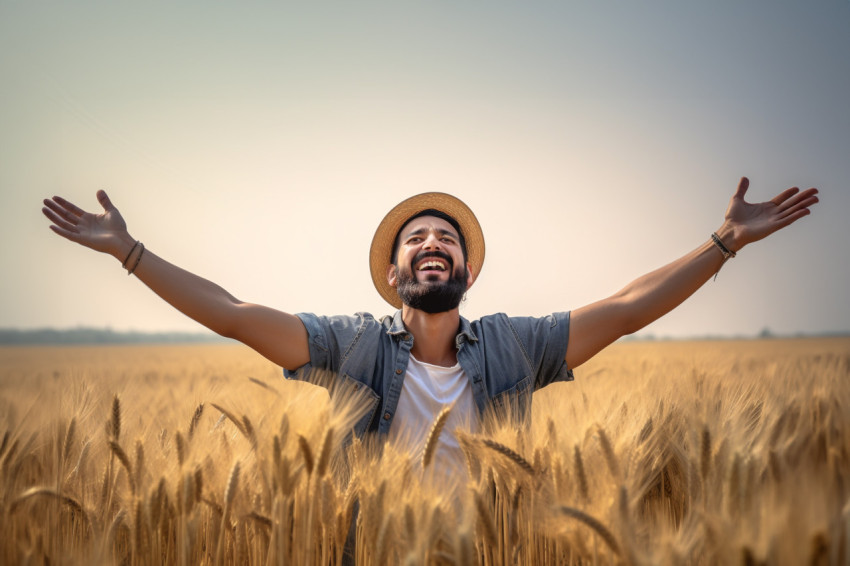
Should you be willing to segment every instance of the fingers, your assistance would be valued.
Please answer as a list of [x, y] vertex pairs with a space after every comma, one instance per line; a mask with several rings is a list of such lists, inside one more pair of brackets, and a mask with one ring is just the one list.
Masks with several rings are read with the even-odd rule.
[[738, 198], [743, 199], [748, 189], [749, 185], [749, 181], [747, 177], [741, 177], [738, 187], [734, 196], [734, 198]]
[[816, 189], [809, 189], [798, 194], [794, 198], [790, 198], [779, 207], [779, 217], [783, 219], [787, 218], [801, 211], [805, 211], [804, 215], [809, 213], [808, 208], [819, 202]]
[[50, 225], [49, 228], [55, 233], [69, 240], [77, 243], [81, 243], [79, 236], [76, 232], [69, 231], [62, 228], [56, 225]]
[[83, 215], [86, 212], [72, 203], [58, 196], [54, 196], [52, 200], [71, 214], [72, 214], [78, 217]]
[[55, 231], [61, 235], [65, 235], [61, 232], [73, 233], [77, 232], [76, 222], [69, 220], [62, 214], [61, 210], [57, 211], [53, 209], [54, 205], [49, 201], [45, 200], [46, 207], [42, 208], [42, 212], [53, 224], [52, 228], [59, 228], [62, 232]]
[[784, 228], [803, 217], [808, 215], [812, 212], [807, 208], [800, 208], [791, 213], [786, 216], [784, 216], [778, 224], [777, 229], [781, 229]]
[[799, 188], [793, 187], [784, 191], [769, 201], [778, 206], [780, 206], [791, 197], [799, 192]]
[[72, 209], [68, 207], [69, 203], [58, 197], [54, 197], [54, 199], [45, 199], [43, 202], [46, 207], [42, 209], [45, 215], [57, 224], [62, 225], [63, 222], [68, 225], [66, 228], [77, 224], [82, 215], [82, 211], [78, 214]]

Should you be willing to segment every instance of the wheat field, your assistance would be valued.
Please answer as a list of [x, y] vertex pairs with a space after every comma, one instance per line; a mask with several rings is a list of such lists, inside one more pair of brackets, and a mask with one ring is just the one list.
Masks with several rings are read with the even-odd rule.
[[444, 419], [437, 418], [421, 455], [369, 440], [348, 442], [346, 432], [362, 412], [357, 391], [284, 381], [278, 368], [240, 345], [57, 347], [0, 347], [0, 564], [320, 564], [636, 564], [850, 564], [850, 338], [692, 342], [626, 342], [613, 345], [576, 371], [576, 382], [555, 384], [535, 393], [530, 420], [505, 413], [487, 415], [478, 434], [458, 433], [468, 466], [465, 474], [447, 477], [430, 462]]

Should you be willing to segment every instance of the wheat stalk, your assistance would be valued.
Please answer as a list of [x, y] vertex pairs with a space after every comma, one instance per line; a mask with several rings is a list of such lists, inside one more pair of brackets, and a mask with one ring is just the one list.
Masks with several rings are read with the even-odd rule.
[[496, 525], [488, 504], [484, 500], [480, 494], [475, 496], [475, 502], [477, 515], [479, 520], [479, 524], [482, 528], [485, 543], [491, 548], [496, 548], [498, 545], [498, 537]]
[[240, 463], [238, 460], [234, 462], [229, 475], [224, 494], [224, 505], [215, 556], [215, 564], [223, 564], [224, 543], [225, 535], [232, 504], [235, 498], [238, 485], [238, 481], [240, 470]]

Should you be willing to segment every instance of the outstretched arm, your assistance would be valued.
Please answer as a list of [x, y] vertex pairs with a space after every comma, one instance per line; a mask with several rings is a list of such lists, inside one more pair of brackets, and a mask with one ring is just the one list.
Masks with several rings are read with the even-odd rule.
[[[640, 277], [612, 296], [571, 312], [570, 331], [566, 360], [569, 368], [576, 368], [620, 337], [637, 331], [669, 312], [689, 297], [720, 269], [725, 259], [722, 251], [709, 239], [695, 250], [665, 266]], [[801, 192], [798, 188], [788, 189], [769, 201], [757, 204], [747, 203], [744, 199], [750, 181], [743, 177], [726, 211], [725, 221], [716, 233], [729, 251], [736, 253], [747, 244], [757, 241], [809, 214], [809, 207], [818, 202], [817, 190], [813, 188]]]
[[92, 214], [59, 197], [44, 200], [43, 212], [52, 222], [51, 229], [57, 234], [91, 249], [112, 255], [121, 262], [141, 280], [164, 300], [191, 318], [221, 335], [239, 340], [274, 362], [287, 369], [295, 369], [310, 361], [306, 330], [298, 317], [268, 307], [242, 302], [217, 285], [165, 261], [149, 250], [142, 250], [128, 232], [124, 219], [104, 191], [98, 191], [97, 197], [104, 210], [103, 214]]

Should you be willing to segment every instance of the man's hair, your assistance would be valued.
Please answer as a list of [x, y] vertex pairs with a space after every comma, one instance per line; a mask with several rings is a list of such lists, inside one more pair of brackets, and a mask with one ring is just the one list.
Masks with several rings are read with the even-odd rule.
[[464, 264], [467, 262], [467, 251], [465, 238], [458, 222], [451, 216], [439, 210], [433, 209], [427, 209], [413, 215], [406, 220], [395, 236], [391, 257], [391, 261], [394, 266], [397, 262], [397, 256], [399, 244], [399, 236], [403, 228], [414, 219], [425, 216], [433, 216], [444, 220], [451, 224], [457, 232], [462, 251]]

